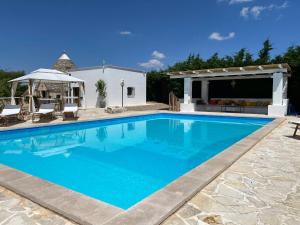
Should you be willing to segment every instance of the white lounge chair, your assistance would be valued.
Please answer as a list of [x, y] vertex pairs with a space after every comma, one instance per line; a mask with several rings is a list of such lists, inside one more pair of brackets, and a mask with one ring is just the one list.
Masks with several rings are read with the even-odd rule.
[[64, 105], [63, 116], [63, 120], [65, 120], [67, 118], [78, 118], [78, 108], [77, 104], [66, 104]]
[[3, 123], [5, 126], [9, 124], [8, 123], [9, 118], [16, 118], [18, 119], [19, 114], [20, 116], [21, 111], [21, 107], [18, 105], [6, 105], [2, 111], [0, 115], [0, 119], [3, 120]]
[[[36, 122], [40, 120], [42, 116], [50, 116], [52, 118], [54, 117], [54, 113], [55, 109], [54, 111], [55, 105], [51, 103], [49, 104], [41, 104], [39, 109], [38, 111], [33, 113], [32, 118], [32, 122]], [[37, 119], [39, 120], [36, 120]]]

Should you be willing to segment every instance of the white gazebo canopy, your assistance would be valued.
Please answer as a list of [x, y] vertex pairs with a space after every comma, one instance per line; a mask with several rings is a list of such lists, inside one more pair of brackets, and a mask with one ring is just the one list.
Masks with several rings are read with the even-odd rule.
[[53, 83], [84, 83], [84, 81], [80, 79], [73, 77], [68, 74], [57, 70], [51, 69], [43, 69], [41, 68], [21, 77], [8, 81], [11, 82], [29, 82], [30, 80], [39, 81], [47, 81]]
[[85, 107], [85, 100], [84, 96], [85, 90], [84, 85], [84, 81], [80, 79], [73, 77], [66, 73], [57, 70], [51, 69], [45, 69], [41, 68], [21, 77], [8, 81], [12, 83], [11, 92], [12, 105], [13, 103], [14, 105], [14, 97], [18, 83], [28, 83], [28, 87], [30, 100], [29, 106], [30, 104], [30, 111], [34, 111], [33, 102], [33, 93], [35, 85], [36, 82], [55, 83], [67, 83], [65, 84], [74, 83], [78, 83], [81, 91], [82, 91], [83, 95], [83, 99], [84, 105]]

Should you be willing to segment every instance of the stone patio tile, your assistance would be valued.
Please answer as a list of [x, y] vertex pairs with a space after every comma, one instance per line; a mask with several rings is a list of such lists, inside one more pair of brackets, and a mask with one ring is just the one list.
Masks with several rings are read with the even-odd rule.
[[207, 212], [218, 212], [216, 211], [223, 212], [232, 212], [232, 210], [230, 206], [227, 206], [222, 204], [212, 197], [205, 195], [200, 192], [201, 193], [197, 194], [193, 199], [192, 198], [189, 202], [196, 206], [199, 210]]
[[5, 225], [38, 225], [38, 224], [31, 220], [30, 217], [29, 217], [24, 214], [18, 214], [20, 215], [16, 215], [12, 217], [7, 221], [4, 223], [2, 224]]
[[178, 215], [182, 218], [188, 218], [198, 215], [198, 214], [202, 212], [201, 211], [192, 205], [190, 204], [186, 204], [177, 212], [177, 216]]
[[14, 215], [14, 214], [1, 208], [0, 209], [0, 224], [4, 222], [6, 220], [13, 215]]
[[185, 220], [183, 220], [176, 215], [171, 215], [173, 216], [169, 217], [167, 222], [163, 224], [166, 225], [188, 225], [183, 221]]

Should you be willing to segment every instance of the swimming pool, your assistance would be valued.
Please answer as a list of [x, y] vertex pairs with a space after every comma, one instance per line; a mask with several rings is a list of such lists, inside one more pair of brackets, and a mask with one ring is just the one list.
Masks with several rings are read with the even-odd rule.
[[7, 131], [0, 132], [0, 163], [20, 170], [108, 203], [124, 209], [128, 208], [146, 197], [212, 157], [271, 121], [273, 119], [191, 115], [162, 113], [147, 115], [68, 124]]

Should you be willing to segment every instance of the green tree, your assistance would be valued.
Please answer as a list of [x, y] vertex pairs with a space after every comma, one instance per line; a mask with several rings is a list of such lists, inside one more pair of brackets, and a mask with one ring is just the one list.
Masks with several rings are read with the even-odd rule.
[[234, 60], [234, 66], [243, 66], [244, 64], [245, 57], [246, 53], [246, 49], [244, 48], [243, 48], [239, 51], [233, 56]]
[[254, 61], [251, 53], [247, 52], [246, 52], [245, 56], [244, 65], [247, 66], [255, 64], [254, 63]]
[[273, 49], [273, 47], [269, 39], [268, 39], [264, 41], [262, 49], [260, 50], [258, 55], [259, 57], [256, 62], [258, 64], [266, 64], [270, 63], [271, 59], [271, 55], [270, 54]]
[[[288, 49], [283, 55], [281, 58], [282, 61], [277, 63], [287, 63], [290, 65], [291, 69], [291, 76], [289, 79], [288, 92], [288, 96], [290, 100], [295, 107], [296, 111], [300, 112], [300, 93], [299, 89], [300, 85], [300, 46], [292, 46], [288, 48]], [[279, 61], [279, 57], [275, 57], [278, 59]]]
[[[24, 71], [9, 71], [1, 70], [0, 68], [0, 97], [10, 97], [11, 95], [11, 83], [8, 82], [8, 81], [19, 77], [24, 75], [25, 74]], [[27, 86], [18, 85], [18, 87], [16, 91], [16, 95], [17, 97], [22, 95], [27, 88]]]

